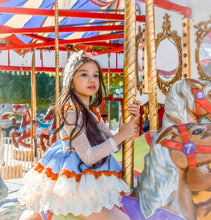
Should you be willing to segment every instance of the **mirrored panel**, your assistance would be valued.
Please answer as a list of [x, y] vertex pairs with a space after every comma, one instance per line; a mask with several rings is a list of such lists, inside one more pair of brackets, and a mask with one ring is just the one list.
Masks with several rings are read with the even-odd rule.
[[177, 48], [174, 41], [170, 38], [165, 38], [167, 39], [162, 40], [159, 45], [157, 49], [156, 61], [157, 69], [157, 73], [160, 80], [165, 83], [169, 83], [170, 82], [174, 79], [177, 72], [178, 66], [178, 62], [179, 60]]
[[200, 65], [204, 73], [210, 78], [211, 76], [211, 32], [210, 32], [206, 34], [200, 46], [199, 53], [199, 55]]
[[207, 80], [211, 81], [211, 15], [210, 18], [207, 22], [203, 21], [199, 23], [200, 24], [193, 26], [197, 29], [196, 36], [196, 42], [197, 46], [196, 51], [196, 55], [195, 60], [196, 58], [197, 68], [200, 76], [199, 78], [203, 80]]
[[164, 18], [163, 27], [162, 25], [163, 32], [158, 34], [156, 40], [155, 39], [156, 47], [156, 60], [158, 79], [158, 85], [161, 91], [165, 94], [167, 94], [171, 87], [174, 82], [180, 79], [181, 79], [182, 73], [182, 54], [181, 37], [177, 35], [177, 31], [172, 31], [170, 30], [171, 26], [171, 24], [169, 20], [169, 15], [165, 14]]

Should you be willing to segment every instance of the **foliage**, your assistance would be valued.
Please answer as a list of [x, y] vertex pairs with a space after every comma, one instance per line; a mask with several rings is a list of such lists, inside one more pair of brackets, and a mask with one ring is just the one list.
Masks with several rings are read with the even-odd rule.
[[[24, 104], [28, 104], [30, 107], [31, 103], [31, 77], [30, 73], [26, 72], [25, 71], [23, 75], [18, 72], [4, 72], [0, 71], [0, 103]], [[36, 94], [37, 100], [38, 112], [41, 112], [45, 113], [49, 105], [51, 105], [53, 100], [55, 96], [55, 77], [51, 76], [51, 77], [48, 75], [44, 73], [37, 73], [36, 76]]]
[[[110, 74], [110, 87], [119, 87], [123, 86], [123, 75], [121, 74]], [[104, 77], [104, 82], [107, 86], [108, 84], [108, 73], [105, 73], [103, 79]]]
[[[116, 93], [116, 90], [122, 88], [123, 84], [123, 75], [121, 74], [110, 74], [110, 94], [113, 94], [115, 98], [116, 97], [119, 97], [119, 94]], [[121, 107], [119, 102], [110, 102], [111, 104], [110, 103], [111, 120], [116, 120], [118, 123], [119, 119], [120, 115], [119, 116], [120, 109]], [[104, 75], [104, 82], [106, 86], [107, 91], [107, 95], [109, 94], [108, 91], [108, 73], [107, 73], [105, 74]], [[108, 115], [108, 103], [106, 103], [105, 108], [106, 114]], [[107, 118], [108, 121], [108, 116]]]

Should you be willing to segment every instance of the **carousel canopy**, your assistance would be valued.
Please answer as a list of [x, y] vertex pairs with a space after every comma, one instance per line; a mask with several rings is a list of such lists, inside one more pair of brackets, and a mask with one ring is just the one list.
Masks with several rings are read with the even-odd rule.
[[[65, 51], [70, 50], [70, 51], [83, 49], [88, 52], [95, 52], [97, 55], [107, 53], [119, 53], [123, 52], [124, 46], [124, 0], [58, 0], [59, 40], [59, 51]], [[0, 0], [0, 50], [14, 50], [22, 55], [34, 49], [53, 50], [55, 49], [55, 0]], [[162, 8], [175, 11], [186, 16], [190, 16], [191, 12], [189, 8], [170, 2], [167, 0], [155, 0], [155, 5]], [[144, 0], [136, 0], [137, 12], [137, 22], [145, 22], [145, 17]]]

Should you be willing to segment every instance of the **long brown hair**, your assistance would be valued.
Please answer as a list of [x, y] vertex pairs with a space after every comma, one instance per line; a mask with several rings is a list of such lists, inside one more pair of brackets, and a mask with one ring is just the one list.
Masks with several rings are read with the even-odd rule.
[[[59, 114], [61, 123], [60, 127], [56, 129], [55, 133], [56, 133], [60, 130], [61, 130], [64, 125], [64, 124], [68, 124], [66, 120], [65, 119], [65, 105], [71, 100], [75, 108], [76, 116], [76, 120], [70, 124], [68, 125], [73, 125], [75, 126], [71, 133], [70, 134], [70, 146], [73, 139], [77, 137], [84, 128], [85, 128], [86, 134], [89, 141], [92, 146], [95, 145], [102, 143], [105, 140], [102, 133], [98, 127], [96, 121], [96, 120], [90, 112], [74, 92], [73, 87], [73, 81], [71, 77], [71, 82], [68, 84], [70, 85], [68, 89], [64, 87], [57, 102], [57, 109], [59, 109]], [[73, 73], [73, 78], [79, 67], [80, 67], [84, 64], [89, 62], [93, 62], [97, 65], [99, 73], [99, 88], [97, 92], [94, 97], [90, 97], [90, 106], [99, 106], [102, 101], [103, 96], [103, 92], [106, 93], [105, 84], [104, 86], [103, 78], [103, 74], [100, 66], [98, 62], [89, 57], [83, 56], [80, 60], [80, 64], [77, 64], [77, 66]], [[79, 115], [81, 114], [82, 116], [82, 124], [80, 125], [78, 123]], [[80, 129], [76, 132], [76, 126], [80, 126]]]

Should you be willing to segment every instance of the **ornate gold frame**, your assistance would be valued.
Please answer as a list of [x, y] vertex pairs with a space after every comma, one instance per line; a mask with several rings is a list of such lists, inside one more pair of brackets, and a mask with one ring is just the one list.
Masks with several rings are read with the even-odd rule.
[[172, 31], [170, 30], [171, 26], [169, 19], [170, 16], [166, 13], [164, 17], [164, 21], [162, 26], [163, 32], [157, 34], [157, 38], [155, 39], [156, 51], [161, 41], [167, 38], [171, 38], [174, 42], [176, 46], [178, 53], [178, 67], [174, 78], [169, 82], [162, 82], [160, 78], [158, 77], [157, 76], [158, 84], [158, 85], [161, 91], [166, 95], [170, 89], [173, 84], [174, 83], [182, 77], [182, 51], [181, 38], [182, 37], [178, 36], [177, 31]]
[[196, 33], [195, 32], [196, 38], [196, 40], [195, 40], [197, 47], [195, 51], [195, 60], [197, 64], [197, 68], [199, 72], [200, 77], [198, 78], [202, 80], [207, 80], [211, 81], [211, 77], [207, 76], [203, 69], [202, 68], [200, 64], [199, 56], [199, 52], [201, 44], [205, 36], [210, 32], [211, 32], [211, 14], [210, 17], [208, 21], [207, 22], [203, 21], [198, 23], [200, 24], [193, 26], [197, 29], [198, 29]]

